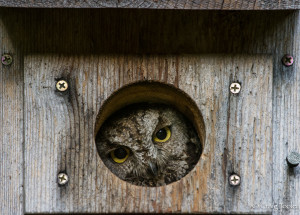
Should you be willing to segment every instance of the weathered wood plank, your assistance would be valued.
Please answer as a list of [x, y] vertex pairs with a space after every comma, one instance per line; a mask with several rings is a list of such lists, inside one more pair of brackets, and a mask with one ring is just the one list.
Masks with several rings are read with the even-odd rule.
[[[299, 142], [300, 138], [299, 127], [300, 123], [299, 110], [300, 97], [299, 93], [300, 89], [300, 32], [300, 17], [299, 10], [288, 17], [278, 26], [276, 39], [274, 45], [276, 52], [274, 59], [277, 63], [275, 64], [273, 90], [274, 88], [273, 99], [273, 140], [274, 144], [273, 153], [273, 198], [274, 214], [289, 214], [298, 215], [300, 212], [300, 168], [291, 169], [287, 166], [286, 157], [291, 151], [295, 151], [300, 152]], [[291, 53], [295, 58], [295, 64], [291, 67], [284, 67], [280, 62], [281, 58], [284, 53]], [[286, 41], [283, 43], [279, 41]]]
[[[14, 44], [14, 48], [22, 48], [25, 52], [34, 53], [75, 53], [79, 54], [102, 53], [191, 53], [195, 54], [202, 53], [269, 53], [273, 54], [274, 69], [273, 108], [274, 119], [273, 124], [273, 178], [273, 205], [286, 204], [300, 205], [299, 198], [300, 183], [298, 169], [291, 174], [286, 165], [285, 156], [292, 150], [298, 150], [297, 143], [299, 139], [297, 135], [299, 121], [296, 114], [290, 114], [299, 112], [298, 99], [299, 67], [297, 57], [299, 53], [299, 40], [296, 35], [299, 35], [299, 11], [247, 11], [233, 12], [164, 10], [165, 11], [153, 10], [67, 10], [17, 9], [1, 8], [0, 14], [5, 17], [2, 21], [7, 30], [10, 39]], [[281, 57], [286, 53], [292, 53], [296, 58], [296, 65], [287, 69], [281, 65]], [[299, 214], [299, 209], [279, 210], [274, 209], [274, 214]], [[215, 4], [207, 1], [200, 1], [201, 7], [213, 8]], [[257, 1], [247, 1], [250, 7], [255, 7]]]
[[[270, 56], [259, 55], [255, 56], [200, 55], [174, 56], [142, 56], [122, 55], [78, 56], [38, 55], [27, 55], [25, 59], [25, 161], [26, 213], [57, 212], [105, 212], [241, 212], [258, 212], [269, 213], [270, 209], [260, 208], [252, 209], [250, 205], [262, 202], [272, 204], [272, 176], [269, 172], [272, 166], [272, 61]], [[195, 169], [180, 181], [159, 188], [138, 187], [120, 180], [105, 167], [97, 153], [94, 141], [95, 118], [102, 103], [111, 93], [120, 87], [132, 82], [145, 79], [160, 81], [173, 84], [186, 92], [195, 100], [203, 115], [206, 126], [207, 136], [203, 154]], [[68, 94], [55, 93], [55, 79], [63, 77], [67, 79], [71, 87]], [[56, 178], [59, 171], [65, 171], [69, 174], [70, 182], [66, 187], [57, 187]], [[239, 96], [233, 96], [229, 91], [229, 84], [236, 79], [242, 82], [243, 90]], [[243, 182], [239, 188], [229, 187], [228, 177], [233, 172], [240, 174]]]
[[166, 0], [159, 1], [155, 0], [121, 0], [123, 1], [115, 0], [108, 1], [106, 0], [74, 0], [70, 1], [58, 0], [38, 0], [32, 1], [26, 0], [22, 1], [16, 0], [12, 0], [8, 1], [4, 0], [0, 0], [0, 7], [12, 7], [35, 8], [125, 8], [148, 9], [182, 9], [205, 10], [271, 10], [275, 10], [282, 9], [280, 10], [300, 9], [300, 2], [297, 0], [230, 0]]
[[284, 23], [291, 11], [248, 11], [244, 12], [228, 11], [205, 11], [139, 10], [103, 9], [99, 10], [43, 9], [9, 9], [1, 8], [1, 14], [8, 17], [6, 25], [12, 39], [18, 42], [27, 53], [66, 53], [70, 54], [125, 53], [131, 54], [142, 53], [165, 54], [198, 53], [275, 53], [274, 41], [276, 41], [276, 31], [284, 27]]
[[13, 57], [13, 64], [9, 66], [3, 66], [0, 61], [0, 214], [7, 215], [9, 214], [20, 215], [24, 213], [23, 200], [23, 138], [23, 74], [20, 51], [16, 46], [15, 41], [12, 41], [4, 24], [7, 19], [0, 15], [0, 56], [4, 53], [10, 53]]

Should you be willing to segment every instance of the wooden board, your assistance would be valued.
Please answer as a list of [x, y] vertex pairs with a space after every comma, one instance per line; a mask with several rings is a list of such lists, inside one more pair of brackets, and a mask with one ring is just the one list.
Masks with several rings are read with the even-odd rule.
[[0, 21], [0, 53], [10, 53], [14, 58], [13, 64], [9, 66], [3, 66], [0, 60], [0, 214], [9, 214], [20, 215], [24, 213], [23, 200], [23, 143], [24, 139], [23, 132], [24, 132], [23, 125], [23, 74], [20, 51], [13, 40], [12, 41], [4, 24], [7, 20], [1, 16]]
[[[241, 212], [271, 213], [269, 208], [252, 208], [252, 205], [261, 203], [272, 204], [272, 161], [272, 57], [265, 55], [250, 56], [246, 55], [181, 55], [175, 56], [97, 55], [83, 56], [45, 55], [27, 55], [24, 62], [25, 82], [25, 177], [26, 213], [71, 212], [91, 212], [96, 213], [119, 212]], [[206, 127], [206, 140], [203, 154], [195, 169], [181, 180], [166, 186], [155, 188], [133, 186], [119, 179], [106, 168], [97, 153], [94, 140], [94, 131], [95, 119], [103, 101], [114, 91], [120, 87], [138, 80], [156, 80], [172, 84], [185, 91], [195, 100], [203, 115]], [[55, 91], [56, 79], [62, 77], [70, 81], [70, 91], [66, 95]], [[57, 187], [56, 178], [59, 171], [66, 171], [71, 179], [67, 187]], [[233, 96], [229, 91], [229, 84], [236, 79], [242, 83], [242, 91], [239, 96]], [[242, 183], [240, 187], [229, 187], [228, 176], [234, 172], [241, 175]]]
[[185, 9], [218, 10], [266, 10], [289, 9], [299, 9], [300, 5], [299, 1], [295, 0], [192, 0], [138, 0], [109, 0], [111, 1], [103, 0], [72, 0], [68, 1], [60, 0], [37, 0], [33, 1], [25, 0], [21, 1], [17, 0], [12, 0], [8, 1], [4, 0], [0, 0], [0, 6], [5, 7], [27, 7], [50, 8], [119, 8], [133, 8], [160, 9]]
[[[12, 97], [6, 96], [1, 100], [5, 113], [0, 120], [18, 119], [23, 120], [20, 113], [22, 106], [19, 102], [23, 99], [20, 87], [23, 83], [22, 75], [23, 71], [23, 53], [52, 53], [79, 54], [83, 55], [112, 53], [133, 54], [141, 53], [164, 54], [172, 54], [187, 53], [194, 54], [219, 53], [272, 54], [273, 58], [273, 146], [273, 168], [271, 172], [273, 178], [272, 199], [272, 205], [260, 205], [256, 207], [267, 207], [273, 210], [272, 214], [280, 214], [299, 215], [300, 208], [280, 208], [280, 205], [300, 205], [299, 197], [300, 193], [299, 167], [294, 170], [288, 169], [285, 159], [289, 152], [294, 150], [299, 152], [299, 119], [297, 115], [299, 111], [299, 59], [299, 11], [213, 11], [171, 10], [149, 10], [101, 9], [97, 10], [83, 9], [22, 9], [0, 8], [2, 52], [12, 52], [15, 58], [19, 59], [20, 67], [3, 73], [0, 86], [10, 86], [16, 94]], [[16, 198], [14, 197], [22, 195], [20, 168], [16, 167], [12, 168], [19, 171], [10, 171], [2, 169], [1, 177], [5, 176], [0, 189], [1, 200], [6, 200], [0, 202], [0, 214], [7, 214], [7, 210], [15, 214], [21, 213], [23, 206], [22, 197]], [[10, 146], [4, 142], [0, 142], [3, 161], [0, 165], [7, 167], [7, 158], [17, 157], [18, 167], [22, 161], [17, 142], [10, 142]], [[5, 127], [1, 141], [6, 140], [13, 137], [7, 132], [12, 130], [19, 140], [23, 139], [20, 132], [21, 127], [11, 123], [9, 127]], [[281, 57], [288, 52], [295, 56], [295, 65], [286, 69], [281, 63]], [[278, 5], [287, 3], [284, 1], [280, 1]], [[8, 4], [15, 1], [4, 1]], [[10, 180], [10, 172], [14, 181]], [[232, 197], [228, 192], [228, 200]], [[21, 4], [25, 1], [17, 1]]]
[[[286, 19], [284, 21], [278, 28], [276, 43], [274, 43], [274, 49], [281, 50], [280, 53], [292, 53], [295, 57], [295, 62], [293, 66], [288, 68], [279, 63], [275, 64], [273, 90], [274, 90], [273, 97], [273, 173], [273, 198], [274, 214], [289, 214], [298, 215], [300, 212], [300, 170], [299, 166], [293, 169], [289, 168], [286, 161], [286, 156], [293, 151], [300, 152], [300, 148], [299, 144], [300, 136], [299, 130], [300, 120], [299, 114], [300, 114], [299, 106], [300, 98], [299, 92], [300, 88], [300, 56], [300, 42], [300, 13], [297, 11]], [[280, 62], [281, 57], [279, 53], [274, 55], [274, 60]], [[286, 41], [283, 43], [279, 41]]]
[[[133, 54], [177, 54], [240, 53], [257, 54], [261, 53], [277, 55], [276, 66], [284, 53], [288, 51], [283, 42], [292, 44], [292, 33], [294, 18], [292, 11], [210, 11], [158, 10], [106, 9], [28, 9], [0, 8], [0, 12], [5, 26], [8, 30], [11, 40], [15, 41], [17, 47], [26, 53], [61, 53], [82, 55], [87, 54], [105, 54], [110, 53]], [[281, 47], [285, 49], [280, 51], [276, 48]]]

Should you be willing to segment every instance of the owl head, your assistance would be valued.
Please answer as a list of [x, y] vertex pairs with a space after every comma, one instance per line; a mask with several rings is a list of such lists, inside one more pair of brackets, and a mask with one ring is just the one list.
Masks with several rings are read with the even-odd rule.
[[201, 144], [196, 131], [193, 126], [187, 119], [187, 118], [173, 107], [161, 104], [148, 104], [144, 103], [131, 105], [118, 111], [104, 122], [99, 131], [96, 137], [96, 143], [98, 152], [105, 165], [116, 175], [122, 179], [136, 185], [147, 186], [161, 186], [178, 180], [185, 176], [197, 163], [201, 154]]

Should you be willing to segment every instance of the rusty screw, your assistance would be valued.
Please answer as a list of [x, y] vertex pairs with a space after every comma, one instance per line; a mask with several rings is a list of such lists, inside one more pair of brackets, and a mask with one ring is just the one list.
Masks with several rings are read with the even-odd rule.
[[236, 174], [232, 174], [229, 178], [229, 184], [233, 186], [238, 186], [240, 184], [241, 180], [240, 176], [239, 176]]
[[4, 56], [3, 54], [1, 58], [2, 64], [7, 66], [11, 64], [13, 60], [12, 56], [8, 54], [4, 54]]
[[289, 167], [297, 167], [299, 165], [300, 161], [300, 154], [296, 152], [291, 152], [286, 158], [287, 164], [288, 162]]
[[56, 84], [56, 87], [58, 91], [63, 92], [67, 90], [68, 89], [68, 85], [67, 81], [63, 80], [59, 80]]
[[283, 65], [287, 67], [292, 66], [294, 61], [293, 56], [292, 56], [288, 54], [287, 54], [283, 56], [282, 61]]
[[67, 174], [65, 173], [59, 173], [57, 177], [58, 183], [60, 185], [64, 185], [68, 183], [69, 179]]
[[235, 82], [230, 85], [230, 89], [231, 93], [236, 94], [238, 94], [239, 93], [241, 89], [241, 85], [239, 83]]

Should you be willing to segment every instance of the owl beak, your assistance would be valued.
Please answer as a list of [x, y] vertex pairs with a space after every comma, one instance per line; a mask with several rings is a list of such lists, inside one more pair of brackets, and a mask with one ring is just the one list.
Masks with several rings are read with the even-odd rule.
[[156, 176], [158, 175], [158, 169], [156, 164], [151, 162], [150, 160], [149, 164], [148, 171], [151, 175]]

